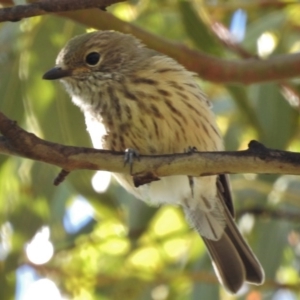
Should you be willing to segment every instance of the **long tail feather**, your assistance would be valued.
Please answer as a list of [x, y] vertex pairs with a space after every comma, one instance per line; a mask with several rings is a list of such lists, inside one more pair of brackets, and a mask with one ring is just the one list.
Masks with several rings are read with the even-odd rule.
[[[203, 236], [203, 229], [199, 228], [199, 220], [196, 220], [196, 216], [203, 215], [203, 210], [198, 215], [197, 208], [191, 213], [187, 207], [185, 211], [191, 223], [201, 236], [207, 248], [213, 263], [215, 271], [219, 279], [228, 291], [235, 294], [241, 287], [245, 281], [255, 284], [261, 284], [264, 279], [264, 272], [259, 262], [245, 240], [240, 233], [235, 223], [223, 201], [221, 199], [220, 201], [224, 207], [225, 227], [223, 233], [218, 240], [213, 239]], [[215, 225], [212, 222], [212, 227]]]

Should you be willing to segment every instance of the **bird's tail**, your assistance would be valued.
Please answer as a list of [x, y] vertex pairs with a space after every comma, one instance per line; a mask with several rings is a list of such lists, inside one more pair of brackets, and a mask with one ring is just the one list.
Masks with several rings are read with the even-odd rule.
[[[213, 263], [216, 274], [221, 282], [229, 292], [236, 293], [241, 287], [245, 281], [254, 284], [261, 284], [264, 279], [264, 272], [258, 260], [240, 233], [227, 207], [224, 204], [225, 227], [224, 232], [218, 240], [214, 240], [201, 236], [207, 248]], [[198, 230], [196, 225], [200, 222], [193, 221], [194, 218], [189, 218], [191, 223], [200, 234], [202, 230]], [[197, 213], [194, 212], [191, 214], [196, 217]], [[186, 209], [186, 214], [190, 215]]]

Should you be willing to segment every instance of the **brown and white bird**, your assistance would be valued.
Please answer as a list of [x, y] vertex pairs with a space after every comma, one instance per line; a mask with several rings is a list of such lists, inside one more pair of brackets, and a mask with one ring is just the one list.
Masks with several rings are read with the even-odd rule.
[[[60, 79], [74, 102], [84, 113], [86, 124], [95, 148], [119, 151], [134, 149], [141, 154], [150, 155], [179, 153], [191, 146], [200, 151], [223, 151], [223, 142], [218, 129], [208, 100], [195, 81], [194, 75], [170, 57], [147, 48], [133, 36], [111, 31], [99, 31], [78, 36], [70, 40], [58, 55], [55, 67], [44, 74], [43, 78], [49, 80]], [[188, 178], [188, 176], [172, 176], [135, 188], [131, 176], [122, 174], [113, 174], [122, 186], [138, 198], [153, 204], [170, 204], [182, 206], [188, 221], [198, 232], [206, 245], [219, 279], [228, 291], [235, 293], [239, 290], [245, 281], [255, 284], [261, 284], [264, 279], [263, 269], [239, 231], [233, 220], [234, 210], [226, 175]]]

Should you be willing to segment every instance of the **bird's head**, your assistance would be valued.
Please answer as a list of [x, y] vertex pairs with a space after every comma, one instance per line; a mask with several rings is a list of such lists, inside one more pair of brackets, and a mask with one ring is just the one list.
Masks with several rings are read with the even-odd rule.
[[139, 64], [142, 65], [146, 58], [154, 54], [154, 50], [145, 49], [143, 44], [137, 39], [134, 36], [113, 31], [98, 31], [77, 36], [70, 40], [57, 56], [55, 67], [51, 69], [43, 75], [43, 79], [50, 80], [60, 79], [67, 80], [70, 78], [81, 80], [96, 76], [101, 77], [108, 77], [114, 73], [125, 74], [132, 69], [136, 69]]

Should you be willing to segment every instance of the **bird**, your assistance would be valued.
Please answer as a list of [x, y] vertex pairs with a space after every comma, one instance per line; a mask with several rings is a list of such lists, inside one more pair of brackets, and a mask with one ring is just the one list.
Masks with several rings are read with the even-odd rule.
[[[85, 120], [94, 148], [115, 151], [123, 151], [130, 150], [141, 155], [156, 155], [180, 153], [192, 148], [202, 151], [224, 151], [224, 144], [208, 99], [197, 83], [195, 75], [172, 58], [147, 47], [133, 35], [115, 31], [101, 30], [76, 36], [70, 40], [58, 54], [55, 66], [43, 75], [44, 80], [60, 80], [71, 97], [73, 103], [79, 107], [84, 114]], [[237, 293], [245, 282], [258, 285], [264, 282], [264, 272], [260, 263], [240, 232], [234, 220], [234, 210], [228, 176], [223, 174], [199, 177], [180, 175], [164, 177], [157, 181], [150, 182], [138, 187], [134, 185], [132, 176], [114, 172], [115, 179], [128, 191], [138, 198], [153, 205], [169, 204], [181, 206], [188, 222], [200, 235], [208, 251], [213, 267], [221, 285], [230, 293]]]

